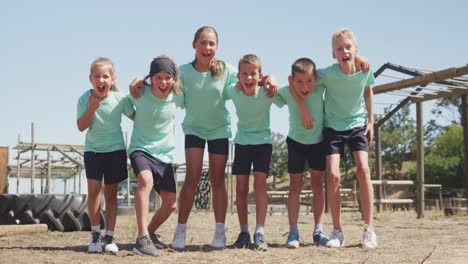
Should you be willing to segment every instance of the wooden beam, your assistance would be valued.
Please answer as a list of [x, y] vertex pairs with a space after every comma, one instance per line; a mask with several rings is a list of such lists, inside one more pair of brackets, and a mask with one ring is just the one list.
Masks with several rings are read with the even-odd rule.
[[52, 150], [55, 150], [59, 152], [65, 157], [67, 158], [74, 163], [82, 168], [84, 168], [84, 165], [80, 162], [76, 160], [72, 157], [68, 155], [65, 151], [63, 151], [59, 148], [56, 146], [54, 144]]
[[422, 103], [416, 103], [416, 112], [417, 134], [417, 146], [416, 148], [417, 164], [416, 193], [416, 200], [417, 218], [424, 218], [424, 186], [423, 188], [424, 182], [424, 149], [425, 151], [424, 144], [424, 137], [423, 116], [423, 112]]
[[398, 90], [404, 88], [417, 86], [420, 85], [426, 85], [432, 82], [436, 82], [468, 74], [468, 65], [462, 67], [456, 68], [450, 68], [443, 70], [419, 76], [412, 78], [390, 83], [385, 84], [376, 86], [373, 88], [374, 94], [378, 94]]
[[422, 98], [412, 98], [412, 102], [416, 103], [421, 102], [437, 99], [450, 97], [457, 96], [461, 95], [468, 94], [468, 89], [465, 89], [461, 88], [463, 89], [458, 89], [453, 91], [447, 92], [441, 92], [436, 95], [426, 95]]

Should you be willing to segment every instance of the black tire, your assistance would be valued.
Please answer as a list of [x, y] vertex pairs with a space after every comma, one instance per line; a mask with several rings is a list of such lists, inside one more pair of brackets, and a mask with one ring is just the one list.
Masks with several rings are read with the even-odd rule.
[[[28, 194], [16, 195], [0, 194], [0, 224], [31, 224], [44, 223], [48, 225], [48, 229], [54, 231], [73, 231], [90, 230], [90, 225], [87, 207], [88, 200], [86, 195], [36, 195]], [[102, 209], [100, 213], [101, 223], [101, 227], [105, 228], [104, 214]]]

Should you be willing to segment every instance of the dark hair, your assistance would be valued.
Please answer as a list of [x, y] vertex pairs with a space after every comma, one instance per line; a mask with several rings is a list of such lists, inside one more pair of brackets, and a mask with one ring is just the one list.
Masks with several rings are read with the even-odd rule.
[[[212, 77], [218, 77], [222, 71], [225, 66], [225, 64], [223, 61], [213, 58], [211, 62], [210, 69], [210, 70]], [[216, 37], [216, 42], [218, 45], [218, 34], [215, 28], [210, 26], [203, 26], [198, 29], [195, 33], [193, 42], [196, 42], [200, 36], [202, 32], [206, 30], [210, 31], [214, 33]], [[196, 58], [192, 61], [192, 65], [195, 65], [197, 58], [195, 57]]]
[[291, 69], [291, 73], [294, 78], [296, 72], [297, 73], [311, 73], [315, 76], [313, 77], [317, 77], [316, 66], [314, 62], [311, 59], [307, 58], [299, 58], [293, 63]]

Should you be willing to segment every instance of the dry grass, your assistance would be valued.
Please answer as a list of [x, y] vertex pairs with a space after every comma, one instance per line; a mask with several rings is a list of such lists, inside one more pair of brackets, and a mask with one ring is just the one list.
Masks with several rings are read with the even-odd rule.
[[[468, 258], [468, 216], [443, 217], [439, 212], [429, 211], [424, 219], [416, 219], [415, 212], [387, 212], [376, 215], [375, 226], [379, 239], [379, 249], [372, 251], [361, 250], [362, 223], [359, 212], [343, 212], [343, 220], [347, 242], [345, 248], [333, 249], [312, 246], [311, 242], [313, 215], [301, 215], [299, 227], [304, 243], [299, 249], [291, 250], [282, 246], [286, 239], [285, 234], [288, 230], [287, 215], [275, 215], [267, 217], [266, 234], [270, 248], [265, 252], [258, 252], [253, 250], [228, 248], [223, 250], [213, 250], [207, 244], [211, 241], [214, 227], [213, 215], [204, 213], [192, 214], [188, 222], [187, 247], [183, 253], [169, 249], [161, 250], [157, 258], [134, 256], [131, 252], [135, 237], [135, 219], [133, 215], [119, 216], [116, 234], [120, 251], [117, 256], [104, 254], [87, 254], [88, 232], [73, 232], [69, 233], [51, 232], [43, 234], [0, 237], [0, 263], [157, 263], [319, 263], [465, 263]], [[237, 215], [227, 214], [227, 228], [228, 244], [232, 244], [238, 235]], [[176, 220], [175, 214], [159, 231], [164, 242], [170, 242]], [[326, 215], [325, 227], [329, 230], [331, 226], [330, 216]], [[255, 215], [250, 214], [249, 218], [251, 229], [254, 225]]]

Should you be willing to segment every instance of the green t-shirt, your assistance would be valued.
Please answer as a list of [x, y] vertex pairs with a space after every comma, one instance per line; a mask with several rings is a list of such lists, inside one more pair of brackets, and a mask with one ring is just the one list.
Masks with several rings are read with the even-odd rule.
[[325, 127], [329, 127], [337, 131], [344, 131], [359, 127], [364, 127], [367, 123], [367, 113], [363, 96], [364, 91], [366, 87], [371, 86], [375, 83], [373, 72], [369, 71], [365, 73], [361, 71], [351, 75], [344, 74], [340, 69], [338, 64], [334, 64], [326, 68], [318, 70], [319, 79], [318, 82], [324, 85], [326, 89], [325, 94]]
[[234, 142], [241, 145], [248, 145], [271, 144], [270, 111], [271, 103], [280, 104], [281, 100], [276, 96], [272, 98], [267, 97], [263, 88], [259, 89], [258, 93], [252, 96], [247, 96], [241, 91], [235, 87], [232, 86], [225, 89], [226, 98], [232, 100], [235, 106], [238, 118], [237, 131]]
[[279, 89], [278, 94], [283, 100], [283, 105], [287, 103], [289, 111], [289, 126], [288, 137], [302, 144], [306, 144], [307, 145], [320, 143], [323, 139], [323, 101], [324, 87], [321, 85], [316, 85], [314, 90], [304, 101], [310, 114], [313, 116], [314, 120], [312, 129], [305, 129], [302, 125], [299, 109], [293, 95], [291, 94], [289, 85], [288, 85]]
[[[133, 114], [134, 110], [126, 97], [122, 92], [116, 91], [111, 91], [107, 97], [103, 100], [94, 115], [86, 134], [85, 145], [84, 151], [96, 152], [101, 153], [116, 151], [125, 149], [125, 144], [121, 127], [121, 120], [122, 114], [129, 116]], [[88, 109], [88, 100], [92, 90], [88, 90], [79, 98], [77, 106], [77, 121], [85, 114]]]
[[128, 151], [129, 154], [137, 150], [143, 151], [167, 163], [172, 163], [173, 159], [173, 153], [175, 148], [174, 135], [174, 116], [176, 107], [183, 108], [184, 99], [181, 92], [179, 96], [175, 96], [171, 91], [166, 98], [159, 98], [153, 95], [150, 86], [145, 86], [144, 93], [138, 100], [129, 95], [127, 97], [136, 110], [131, 141]]
[[237, 83], [237, 71], [233, 66], [226, 63], [226, 66], [218, 77], [213, 78], [210, 71], [206, 72], [199, 72], [190, 64], [184, 64], [179, 67], [185, 100], [185, 104], [186, 114], [182, 126], [184, 133], [194, 135], [206, 140], [208, 140], [231, 137], [230, 120], [229, 112], [226, 107], [225, 100], [223, 96], [224, 90], [228, 87]]

